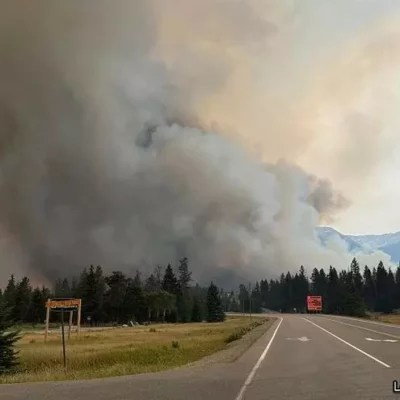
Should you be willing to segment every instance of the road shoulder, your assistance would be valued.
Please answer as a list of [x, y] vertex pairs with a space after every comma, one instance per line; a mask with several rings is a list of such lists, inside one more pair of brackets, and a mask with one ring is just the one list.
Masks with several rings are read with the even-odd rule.
[[231, 343], [224, 349], [200, 360], [173, 369], [178, 370], [190, 368], [207, 368], [212, 365], [224, 363], [232, 363], [238, 360], [250, 350], [257, 341], [262, 339], [278, 319], [274, 317], [266, 317], [266, 322], [252, 330], [240, 339]]

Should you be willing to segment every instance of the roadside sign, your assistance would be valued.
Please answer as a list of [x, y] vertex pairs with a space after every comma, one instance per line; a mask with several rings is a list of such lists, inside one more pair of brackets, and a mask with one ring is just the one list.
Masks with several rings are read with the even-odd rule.
[[322, 296], [307, 296], [307, 307], [308, 311], [322, 311]]
[[46, 303], [46, 316], [45, 337], [45, 341], [47, 341], [49, 331], [50, 311], [61, 312], [61, 325], [63, 356], [63, 364], [66, 369], [66, 347], [65, 340], [64, 317], [64, 312], [69, 312], [69, 322], [68, 339], [70, 339], [71, 335], [73, 316], [74, 311], [78, 312], [77, 313], [77, 333], [79, 338], [81, 321], [82, 299], [48, 299]]
[[68, 299], [64, 300], [48, 300], [46, 304], [46, 306], [55, 311], [58, 309], [60, 310], [62, 309], [66, 310], [77, 309], [81, 306], [81, 299]]

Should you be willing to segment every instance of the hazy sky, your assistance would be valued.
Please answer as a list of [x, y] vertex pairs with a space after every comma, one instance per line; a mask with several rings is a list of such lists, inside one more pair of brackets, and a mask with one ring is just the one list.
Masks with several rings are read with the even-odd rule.
[[[396, 178], [400, 165], [400, 138], [398, 133], [400, 118], [397, 111], [400, 93], [400, 0], [245, 0], [257, 11], [253, 26], [247, 19], [235, 21], [230, 14], [214, 22], [211, 4], [216, 3], [208, 0], [197, 4], [181, 2], [182, 15], [187, 14], [187, 21], [164, 27], [160, 32], [160, 47], [166, 59], [184, 59], [187, 51], [192, 55], [213, 44], [209, 65], [218, 65], [219, 52], [227, 54], [229, 50], [223, 40], [232, 27], [222, 25], [221, 21], [234, 21], [238, 34], [242, 41], [247, 40], [239, 26], [252, 26], [254, 37], [265, 37], [265, 42], [246, 47], [247, 53], [231, 53], [231, 59], [235, 69], [226, 79], [226, 85], [196, 105], [203, 122], [217, 123], [219, 131], [254, 151], [265, 161], [274, 162], [282, 158], [295, 162], [316, 175], [330, 179], [336, 189], [343, 191], [353, 204], [338, 216], [334, 226], [346, 234], [381, 233], [400, 230], [400, 214], [397, 210], [400, 199], [400, 190], [396, 184]], [[258, 27], [257, 20], [261, 15], [270, 25]], [[202, 21], [190, 19], [195, 14], [210, 15]], [[194, 66], [181, 63], [182, 75]], [[189, 41], [193, 44], [188, 51], [185, 46]], [[215, 38], [223, 38], [221, 44]], [[204, 75], [214, 72], [205, 70]]]
[[[298, 163], [316, 174], [330, 178], [337, 189], [342, 190], [353, 203], [348, 209], [340, 214], [334, 226], [345, 233], [380, 233], [400, 230], [400, 190], [397, 181], [400, 169], [400, 115], [398, 111], [400, 97], [400, 1], [390, 0], [300, 0], [286, 3], [294, 12], [295, 20], [288, 35], [292, 50], [285, 66], [285, 78], [280, 77], [283, 86], [295, 90], [294, 99], [308, 116], [304, 118], [306, 125], [298, 129], [307, 129], [309, 133], [303, 135], [309, 140], [304, 149], [292, 156]], [[290, 128], [295, 129], [298, 122], [295, 117]], [[282, 93], [282, 86], [277, 92]], [[290, 104], [286, 100], [283, 105]]]
[[[315, 225], [337, 218], [334, 225], [344, 233], [375, 233], [400, 230], [399, 193], [396, 183], [400, 151], [399, 134], [400, 1], [302, 0], [110, 0], [80, 1], [17, 0], [0, 14], [0, 75], [1, 193], [0, 222], [0, 279], [15, 271], [31, 271], [39, 279], [52, 279], [64, 271], [77, 271], [84, 265], [94, 263], [125, 271], [173, 262], [186, 253], [198, 278], [208, 281], [218, 273], [226, 283], [235, 275], [276, 276], [301, 262], [304, 266], [348, 266], [352, 256], [338, 239], [323, 248], [315, 237]], [[386, 255], [376, 252], [368, 263], [374, 265]]]

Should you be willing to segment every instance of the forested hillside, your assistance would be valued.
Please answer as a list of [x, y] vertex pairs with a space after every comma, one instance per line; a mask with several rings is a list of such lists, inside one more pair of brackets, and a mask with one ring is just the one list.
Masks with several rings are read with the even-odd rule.
[[[71, 280], [66, 279], [58, 280], [52, 288], [42, 287], [32, 288], [28, 276], [17, 282], [11, 277], [4, 291], [1, 295], [12, 310], [14, 320], [20, 323], [43, 323], [45, 316], [45, 301], [49, 298], [83, 298], [83, 324], [120, 324], [135, 321], [141, 323], [149, 321], [183, 322], [200, 321], [206, 318], [207, 288], [193, 284], [187, 258], [183, 258], [175, 268], [169, 264], [166, 268], [158, 267], [146, 278], [138, 272], [133, 276], [128, 276], [118, 270], [106, 275], [101, 266], [85, 268], [79, 277]], [[388, 313], [400, 307], [400, 267], [394, 272], [380, 263], [375, 267], [364, 266], [362, 270], [355, 258], [347, 270], [338, 271], [332, 266], [327, 270], [314, 268], [308, 276], [302, 265], [297, 273], [283, 272], [279, 280], [262, 279], [258, 282], [243, 284], [229, 292], [218, 289], [219, 297], [225, 312], [261, 312], [263, 308], [284, 312], [306, 312], [306, 295], [321, 295], [323, 299], [323, 312], [327, 313], [349, 315], [364, 315], [367, 310]]]

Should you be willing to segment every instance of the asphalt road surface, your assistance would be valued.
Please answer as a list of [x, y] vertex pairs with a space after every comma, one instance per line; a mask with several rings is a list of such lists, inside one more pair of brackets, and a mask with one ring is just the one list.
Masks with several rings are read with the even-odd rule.
[[206, 368], [190, 368], [162, 373], [99, 380], [13, 385], [0, 385], [0, 400], [39, 400], [53, 399], [62, 400], [182, 400], [215, 399], [220, 400], [327, 399], [331, 400], [352, 399], [389, 399], [400, 398], [400, 393], [393, 393], [393, 380], [400, 380], [400, 326], [396, 326], [341, 317], [301, 315], [275, 315], [276, 321], [269, 331], [252, 346], [234, 363], [216, 364]]

